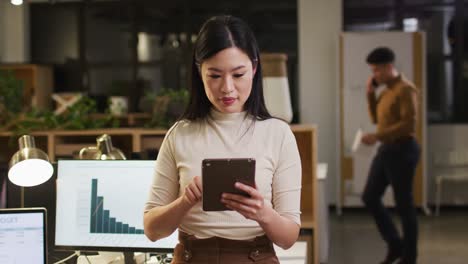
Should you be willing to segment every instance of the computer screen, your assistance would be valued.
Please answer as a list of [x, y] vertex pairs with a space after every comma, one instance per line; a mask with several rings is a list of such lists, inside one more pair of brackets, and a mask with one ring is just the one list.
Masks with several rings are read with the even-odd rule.
[[145, 160], [59, 160], [57, 175], [57, 195], [55, 245], [58, 249], [64, 249], [104, 251], [134, 251], [157, 252], [172, 252], [178, 241], [177, 231], [167, 238], [152, 242], [144, 235], [143, 226], [143, 212], [152, 183], [155, 161]]
[[0, 209], [0, 263], [5, 264], [28, 263], [47, 264], [47, 241], [46, 236], [47, 232], [46, 227], [46, 210], [43, 208], [24, 208], [20, 209]]

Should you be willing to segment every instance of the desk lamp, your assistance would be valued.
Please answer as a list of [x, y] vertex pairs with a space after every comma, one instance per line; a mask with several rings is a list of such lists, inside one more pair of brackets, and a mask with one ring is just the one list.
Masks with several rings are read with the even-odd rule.
[[126, 158], [122, 151], [117, 148], [113, 147], [111, 138], [108, 134], [104, 134], [96, 138], [97, 145], [89, 147], [82, 148], [79, 153], [79, 159], [86, 159], [86, 157], [91, 157], [91, 159], [102, 160], [125, 160]]
[[[27, 135], [23, 135], [18, 139], [19, 145], [19, 149], [12, 157], [9, 163], [8, 179], [16, 185], [23, 187], [29, 187], [39, 185], [50, 179], [53, 173], [53, 168], [46, 153], [36, 147], [34, 137]], [[24, 207], [24, 194], [23, 196], [24, 189], [21, 187], [21, 207]]]
[[9, 164], [9, 168], [8, 177], [10, 181], [17, 185], [25, 187], [35, 186], [43, 183], [50, 179], [53, 173], [53, 168], [46, 153], [36, 147], [34, 137], [28, 135], [24, 135], [19, 138], [19, 149], [12, 157]]

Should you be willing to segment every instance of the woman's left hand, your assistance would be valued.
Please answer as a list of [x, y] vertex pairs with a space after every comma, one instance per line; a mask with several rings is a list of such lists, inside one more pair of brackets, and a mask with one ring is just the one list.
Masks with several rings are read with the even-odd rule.
[[221, 202], [225, 204], [227, 208], [234, 210], [238, 212], [246, 218], [259, 222], [259, 223], [265, 221], [265, 217], [269, 208], [269, 207], [264, 204], [264, 199], [260, 192], [256, 189], [250, 186], [238, 182], [234, 183], [236, 188], [247, 193], [250, 197], [229, 193], [223, 193], [222, 197]]

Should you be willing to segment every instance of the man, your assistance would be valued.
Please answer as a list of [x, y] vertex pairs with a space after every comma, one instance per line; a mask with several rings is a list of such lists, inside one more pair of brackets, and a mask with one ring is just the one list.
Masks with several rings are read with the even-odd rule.
[[[372, 72], [367, 82], [367, 96], [370, 116], [372, 121], [377, 125], [377, 132], [366, 134], [362, 137], [363, 144], [374, 145], [377, 141], [382, 142], [372, 163], [362, 198], [364, 203], [373, 216], [380, 234], [387, 244], [388, 250], [387, 256], [381, 264], [400, 263], [398, 264], [416, 263], [417, 253], [417, 218], [413, 200], [413, 180], [420, 153], [419, 146], [415, 139], [415, 134], [418, 97], [418, 93], [414, 85], [398, 72], [394, 65], [395, 56], [393, 51], [386, 47], [379, 47], [369, 53], [366, 60]], [[383, 205], [381, 199], [388, 185], [392, 186], [397, 211], [401, 219], [403, 235], [400, 237], [388, 211]], [[385, 85], [386, 88], [377, 99], [375, 89], [380, 85]]]

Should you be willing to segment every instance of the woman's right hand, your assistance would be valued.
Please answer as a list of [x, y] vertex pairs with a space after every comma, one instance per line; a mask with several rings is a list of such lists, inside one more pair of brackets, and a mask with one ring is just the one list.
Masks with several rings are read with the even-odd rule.
[[194, 176], [192, 180], [185, 188], [183, 197], [184, 201], [188, 203], [191, 206], [195, 205], [197, 202], [201, 201], [202, 197], [202, 184], [201, 177], [199, 176]]
[[182, 220], [190, 209], [198, 202], [201, 201], [202, 195], [202, 182], [200, 176], [195, 176], [185, 188], [183, 195], [179, 197], [174, 201], [168, 204], [160, 206], [156, 206], [144, 214], [144, 228], [146, 236], [152, 241], [154, 241], [168, 236], [174, 232], [179, 226]]

